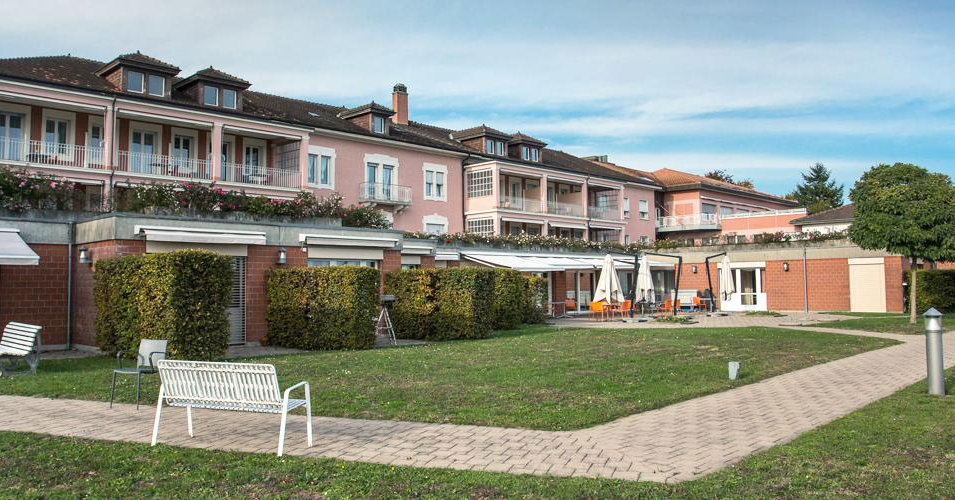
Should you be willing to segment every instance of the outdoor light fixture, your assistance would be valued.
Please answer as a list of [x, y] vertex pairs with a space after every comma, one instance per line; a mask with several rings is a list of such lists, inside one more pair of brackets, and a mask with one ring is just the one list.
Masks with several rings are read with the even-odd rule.
[[286, 248], [284, 247], [280, 247], [279, 250], [278, 255], [277, 264], [282, 265], [286, 264], [287, 259], [287, 255]]
[[692, 273], [696, 274], [698, 269], [696, 265], [692, 265], [691, 269]]
[[789, 266], [788, 262], [784, 262], [783, 264], [783, 268], [784, 272], [788, 272], [789, 270]]
[[91, 264], [92, 262], [91, 256], [91, 252], [87, 247], [82, 247], [79, 251], [78, 262], [84, 264]]

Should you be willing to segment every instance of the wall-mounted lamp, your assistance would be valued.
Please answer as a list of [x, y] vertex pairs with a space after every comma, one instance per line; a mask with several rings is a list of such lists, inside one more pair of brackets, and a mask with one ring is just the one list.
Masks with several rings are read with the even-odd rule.
[[697, 270], [697, 265], [692, 265], [691, 268], [692, 273], [695, 274], [697, 273], [698, 269]]
[[87, 247], [83, 247], [79, 249], [78, 262], [84, 264], [92, 264], [92, 252]]
[[282, 265], [286, 264], [287, 260], [287, 252], [285, 247], [280, 247], [278, 253], [277, 264]]
[[789, 272], [790, 267], [788, 262], [784, 262], [783, 264], [783, 268], [784, 272]]

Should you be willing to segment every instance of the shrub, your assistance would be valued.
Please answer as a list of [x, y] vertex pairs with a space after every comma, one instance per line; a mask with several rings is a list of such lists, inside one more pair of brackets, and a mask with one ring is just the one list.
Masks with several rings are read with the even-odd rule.
[[494, 271], [489, 269], [466, 268], [438, 270], [435, 290], [436, 308], [433, 314], [433, 320], [430, 338], [437, 340], [484, 338], [489, 336], [493, 328], [494, 320]]
[[525, 288], [523, 306], [523, 322], [529, 324], [537, 324], [545, 322], [546, 318], [546, 313], [544, 307], [547, 301], [547, 279], [542, 277], [534, 276], [526, 276], [524, 286]]
[[268, 299], [267, 318], [268, 327], [267, 338], [269, 344], [286, 347], [313, 350], [360, 349], [373, 347], [375, 342], [375, 322], [377, 318], [379, 299], [378, 291], [379, 273], [376, 269], [360, 267], [331, 267], [327, 268], [286, 268], [270, 270], [267, 279], [267, 295]]
[[494, 313], [493, 329], [513, 329], [519, 327], [523, 321], [526, 313], [526, 305], [529, 301], [527, 297], [527, 280], [520, 271], [508, 269], [494, 269]]
[[231, 258], [200, 250], [183, 250], [169, 253], [121, 257], [97, 262], [94, 274], [94, 302], [97, 312], [95, 323], [97, 343], [104, 352], [113, 354], [120, 350], [137, 351], [140, 339], [164, 339], [169, 341], [170, 356], [178, 359], [209, 360], [221, 357], [228, 347], [229, 333], [227, 310], [230, 300], [232, 281]]
[[396, 299], [389, 312], [396, 336], [400, 338], [413, 339], [425, 339], [431, 337], [431, 323], [436, 304], [434, 293], [437, 274], [435, 270], [407, 270], [391, 272], [385, 276], [385, 289], [387, 294], [395, 295]]
[[943, 313], [955, 312], [955, 270], [925, 270], [918, 271], [916, 297], [917, 313], [921, 314], [933, 307]]

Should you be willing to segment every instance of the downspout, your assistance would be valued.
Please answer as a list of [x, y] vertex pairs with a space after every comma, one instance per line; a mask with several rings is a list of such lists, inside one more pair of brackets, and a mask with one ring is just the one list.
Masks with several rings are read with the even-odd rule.
[[75, 220], [69, 221], [68, 237], [67, 294], [66, 306], [67, 310], [66, 337], [66, 350], [71, 350], [72, 346], [72, 334], [73, 312], [72, 304], [73, 298], [72, 290], [73, 286], [73, 259], [75, 235]]
[[117, 97], [114, 95], [111, 105], [111, 111], [112, 121], [111, 128], [112, 136], [109, 143], [110, 151], [110, 163], [109, 167], [110, 171], [109, 180], [109, 197], [108, 204], [109, 211], [115, 211], [114, 179], [116, 158], [114, 153], [118, 154], [118, 148], [114, 145], [118, 132], [116, 129], [117, 124], [116, 107]]

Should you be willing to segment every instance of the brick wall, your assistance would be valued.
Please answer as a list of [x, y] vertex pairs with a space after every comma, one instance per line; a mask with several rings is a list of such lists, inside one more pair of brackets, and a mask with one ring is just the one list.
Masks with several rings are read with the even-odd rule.
[[[96, 262], [103, 259], [128, 255], [139, 255], [145, 253], [145, 242], [140, 240], [112, 240], [80, 245], [74, 245], [73, 321], [72, 343], [75, 345], [96, 346], [95, 335], [95, 318], [96, 312], [93, 301], [93, 274]], [[93, 264], [81, 264], [77, 262], [79, 252], [82, 247], [88, 248], [91, 253]]]
[[[266, 274], [268, 270], [278, 266], [277, 261], [280, 246], [267, 246], [249, 245], [246, 263], [246, 336], [247, 342], [262, 342], [265, 337], [267, 330], [266, 314], [267, 302], [266, 294], [267, 290], [266, 281]], [[286, 266], [297, 267], [304, 267], [307, 263], [307, 254], [296, 248], [289, 248], [286, 254]]]
[[435, 269], [435, 256], [421, 256], [420, 269]]
[[383, 254], [383, 258], [380, 271], [381, 273], [381, 285], [380, 283], [381, 290], [384, 290], [384, 276], [388, 273], [400, 270], [401, 268], [401, 256], [400, 251], [394, 250], [384, 250]]
[[0, 324], [4, 325], [8, 322], [13, 321], [39, 325], [43, 327], [42, 334], [42, 344], [47, 345], [60, 345], [66, 343], [67, 307], [67, 281], [68, 249], [67, 245], [49, 245], [35, 244], [30, 246], [40, 258], [40, 264], [36, 266], [0, 266]]
[[904, 304], [903, 297], [904, 293], [902, 285], [903, 279], [903, 257], [884, 257], [884, 265], [886, 293], [886, 308], [887, 312], [904, 312]]

